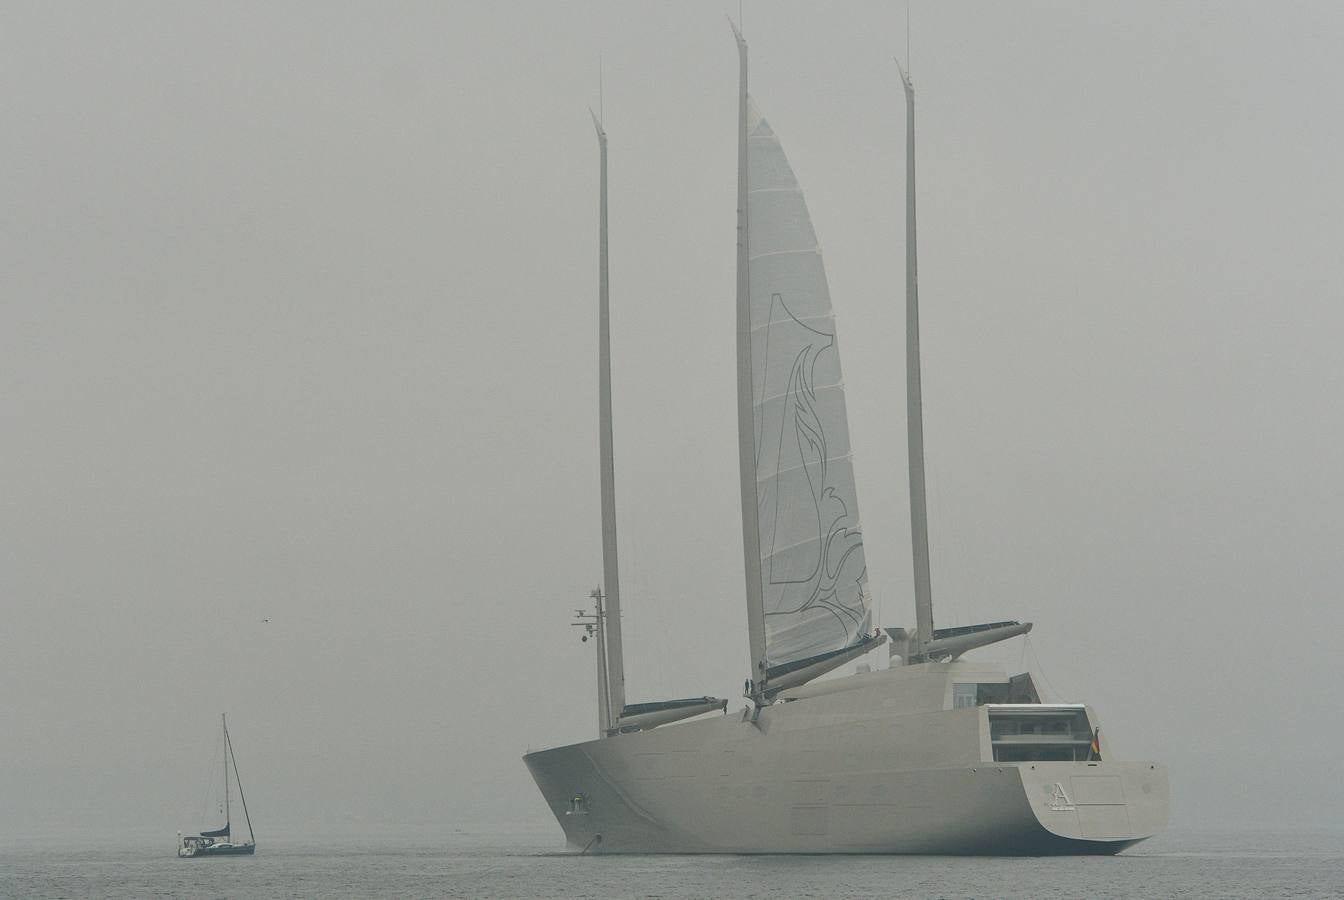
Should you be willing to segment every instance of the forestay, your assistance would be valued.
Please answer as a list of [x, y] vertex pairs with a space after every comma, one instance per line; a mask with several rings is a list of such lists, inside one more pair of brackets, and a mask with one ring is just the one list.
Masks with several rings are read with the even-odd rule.
[[843, 383], [833, 314], [822, 258], [802, 192], [778, 139], [751, 101], [747, 117], [747, 208], [752, 385], [761, 585], [767, 665], [770, 669], [856, 645], [872, 630], [872, 616], [853, 471]]

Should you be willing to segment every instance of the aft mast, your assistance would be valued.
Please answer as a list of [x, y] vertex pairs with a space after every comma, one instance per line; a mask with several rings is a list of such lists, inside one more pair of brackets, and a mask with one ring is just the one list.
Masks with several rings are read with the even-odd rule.
[[899, 654], [906, 664], [957, 658], [966, 651], [1030, 632], [1032, 624], [1010, 621], [934, 630], [933, 622], [924, 452], [917, 263], [915, 136], [915, 95], [910, 73], [897, 62], [907, 106], [906, 207], [906, 301], [907, 423], [911, 529], [916, 611], [916, 633], [912, 636], [902, 628], [887, 629], [893, 640], [893, 654]]
[[625, 682], [621, 628], [618, 556], [617, 545], [612, 418], [609, 307], [607, 153], [607, 137], [600, 117], [594, 114], [593, 118], [600, 149], [599, 306], [599, 423], [601, 518], [605, 599], [606, 674], [609, 703], [603, 726], [604, 732], [614, 728], [625, 707]]
[[906, 228], [906, 274], [907, 416], [911, 526], [916, 609], [917, 641], [922, 648], [933, 639], [933, 625], [925, 477], [918, 297], [915, 168], [915, 104], [913, 84], [909, 75], [898, 63], [907, 105]]

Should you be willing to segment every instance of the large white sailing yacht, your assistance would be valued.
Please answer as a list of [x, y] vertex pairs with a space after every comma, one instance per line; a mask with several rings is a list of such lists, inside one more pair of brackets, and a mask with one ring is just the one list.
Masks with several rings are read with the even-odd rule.
[[[907, 73], [901, 72], [907, 103], [907, 405], [916, 628], [874, 628], [853, 471], [835, 325], [823, 264], [804, 198], [778, 139], [747, 93], [747, 44], [736, 32], [740, 63], [736, 317], [740, 474], [750, 670], [741, 714], [694, 718], [726, 706], [712, 697], [627, 706], [621, 655], [612, 472], [606, 237], [606, 136], [598, 122], [602, 169], [600, 232], [600, 399], [605, 608], [601, 589], [583, 623], [598, 639], [599, 738], [528, 754], [523, 758], [573, 849], [589, 852], [1112, 854], [1163, 829], [1167, 821], [1168, 773], [1159, 763], [1114, 761], [1090, 705], [1042, 703], [1030, 676], [963, 660], [964, 652], [1028, 632], [1031, 623], [1003, 622], [938, 630], [933, 623], [924, 486], [916, 257], [914, 91]], [[889, 641], [890, 668], [813, 682]]]

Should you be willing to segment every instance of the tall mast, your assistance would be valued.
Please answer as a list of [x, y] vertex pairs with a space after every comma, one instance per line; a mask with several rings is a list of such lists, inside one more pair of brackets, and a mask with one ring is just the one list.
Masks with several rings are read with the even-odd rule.
[[593, 115], [600, 150], [599, 295], [599, 424], [601, 517], [603, 557], [603, 575], [609, 630], [606, 643], [608, 650], [605, 660], [609, 692], [609, 710], [604, 732], [620, 717], [625, 705], [625, 686], [621, 629], [612, 424], [609, 306], [607, 166], [607, 138], [600, 117]]
[[916, 607], [917, 642], [922, 649], [933, 639], [933, 625], [927, 518], [923, 431], [917, 275], [915, 147], [915, 103], [913, 86], [910, 76], [898, 63], [907, 105], [906, 266], [907, 419], [911, 525]]
[[226, 812], [226, 827], [230, 826], [231, 820], [229, 806], [228, 752], [229, 750], [226, 714], [221, 713], [223, 732], [225, 742], [223, 766], [224, 792]]
[[226, 724], [225, 725], [225, 733], [226, 751], [228, 758], [232, 760], [234, 774], [244, 811], [249, 834], [249, 841], [255, 844], [255, 838], [250, 821], [250, 815], [246, 804], [245, 797], [238, 772], [236, 761], [236, 754], [234, 754]]
[[758, 695], [766, 674], [765, 631], [760, 546], [756, 462], [750, 295], [748, 213], [747, 129], [749, 110], [747, 44], [735, 23], [733, 29], [739, 52], [740, 71], [738, 136], [737, 245], [736, 311], [737, 335], [737, 385], [740, 479], [748, 630], [752, 680], [757, 683], [753, 693]]

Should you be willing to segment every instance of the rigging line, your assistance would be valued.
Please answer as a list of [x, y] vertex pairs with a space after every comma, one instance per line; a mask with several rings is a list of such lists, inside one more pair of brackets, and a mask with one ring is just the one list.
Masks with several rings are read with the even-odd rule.
[[224, 794], [215, 792], [220, 791], [220, 784], [214, 768], [215, 753], [219, 752], [221, 761], [224, 757], [224, 748], [222, 733], [218, 738], [218, 746], [212, 741], [210, 764], [204, 774], [204, 779], [203, 783], [207, 799], [206, 814], [212, 822], [216, 815], [224, 816]]
[[242, 804], [249, 833], [249, 840], [255, 842], [255, 836], [250, 821], [250, 814], [248, 810], [240, 778], [237, 767], [236, 757], [233, 753], [231, 743], [231, 739], [226, 728], [224, 732], [226, 747], [226, 753], [232, 759], [235, 782], [237, 786], [240, 800]]
[[[669, 643], [666, 639], [668, 630], [661, 603], [653, 596], [652, 591], [641, 589], [641, 595], [644, 599], [645, 608], [652, 608], [656, 617], [657, 631], [660, 639], [656, 640], [655, 644], [659, 650], [656, 655], [657, 667], [657, 688], [660, 696], [669, 696], [669, 691], [666, 675], [668, 664]], [[647, 587], [647, 579], [642, 583]]]
[[[948, 559], [949, 540], [958, 546], [951, 546], [954, 551], [960, 549], [956, 529], [952, 529], [952, 537], [949, 536], [945, 483], [941, 471], [941, 462], [935, 454], [935, 462], [931, 467], [934, 484], [934, 490], [937, 515], [935, 519], [937, 545], [934, 551], [942, 584], [947, 585]], [[954, 588], [951, 592], [944, 590], [943, 597], [950, 601], [954, 625], [967, 624], [974, 622], [973, 614], [969, 619], [963, 615], [962, 600], [966, 598], [965, 583], [958, 589]], [[950, 553], [954, 569], [959, 571], [963, 568], [955, 565], [957, 558], [965, 560], [966, 554]]]
[[[638, 551], [630, 530], [620, 531], [621, 516], [618, 511], [617, 522], [622, 564], [619, 576], [622, 603], [620, 627], [622, 631], [623, 648], [634, 648], [642, 645], [641, 616], [636, 612], [632, 614], [629, 610], [638, 606], [636, 600], [641, 594], [638, 582]], [[638, 667], [627, 666], [624, 673], [627, 703], [629, 699], [632, 683], [639, 683], [637, 678], [632, 679], [632, 672], [637, 673]], [[638, 653], [625, 653], [627, 658], [636, 659], [641, 657]], [[613, 716], [618, 719], [621, 711], [613, 710]]]
[[[207, 739], [198, 736], [191, 759], [194, 765], [198, 765], [201, 760], [213, 755], [213, 738]], [[207, 799], [206, 794], [208, 784], [203, 776], [202, 770], [198, 769], [194, 773], [197, 788], [195, 792], [200, 801], [199, 807], [202, 808]], [[193, 813], [201, 811], [196, 808]]]
[[1109, 709], [1119, 708], [1128, 704], [1118, 701], [1117, 695], [1109, 691], [1094, 679], [1065, 664], [1056, 661], [1052, 663], [1069, 684], [1074, 685], [1074, 690], [1079, 693], [1083, 693], [1090, 698], [1097, 699]]
[[1024, 639], [1027, 645], [1030, 646], [1032, 655], [1035, 662], [1034, 668], [1040, 673], [1044, 682], [1049, 689], [1052, 696], [1052, 702], [1062, 702], [1063, 696], [1054, 685], [1049, 678], [1041, 664], [1039, 656], [1031, 643], [1029, 635], [1024, 635]]
[[[622, 611], [623, 620], [629, 614], [625, 610], [640, 610], [640, 598], [644, 597], [642, 577], [642, 561], [641, 544], [634, 532], [627, 528], [627, 539], [625, 544], [629, 549], [626, 583], [628, 587]], [[642, 613], [636, 611], [630, 621], [634, 632], [638, 634], [639, 646], [645, 646], [648, 642], [644, 627], [645, 621]], [[644, 653], [637, 658], [649, 659], [649, 654]], [[655, 659], [655, 665], [660, 665], [660, 661]], [[646, 665], [644, 678], [648, 677]]]
[[[871, 606], [872, 612], [872, 618], [871, 625], [880, 632], [883, 626], [881, 595], [873, 591], [871, 582], [871, 578], [865, 578], [863, 590]], [[865, 553], [865, 575], [867, 575], [867, 562]]]
[[207, 821], [207, 817], [212, 816], [215, 808], [213, 792], [218, 783], [214, 777], [213, 761], [214, 747], [214, 737], [204, 738], [197, 740], [197, 751], [192, 758], [198, 766], [201, 760], [210, 759], [210, 766], [198, 770], [197, 777], [198, 781], [197, 802], [191, 813], [202, 821]]
[[[628, 528], [624, 531], [622, 545], [624, 552], [623, 582], [625, 586], [622, 608], [622, 629], [628, 624], [631, 637], [629, 643], [632, 648], [646, 645], [646, 639], [643, 616], [639, 611], [639, 598], [643, 596], [640, 574], [641, 570], [641, 559], [640, 546], [636, 535], [632, 529]], [[631, 653], [631, 659], [647, 659], [649, 654]], [[631, 673], [627, 672], [627, 699], [630, 695]], [[634, 681], [637, 685], [645, 675], [642, 675]], [[623, 641], [627, 633], [623, 630]]]
[[[933, 453], [932, 458], [925, 454], [926, 529], [930, 576], [941, 571], [942, 549], [945, 543], [942, 527], [940, 482], [938, 476], [937, 455]], [[954, 594], [949, 594], [946, 583], [942, 581], [942, 589], [937, 599], [943, 615], [936, 616], [935, 621], [941, 620], [945, 624], [962, 625]], [[929, 405], [926, 399], [923, 403], [923, 411], [927, 415]]]

